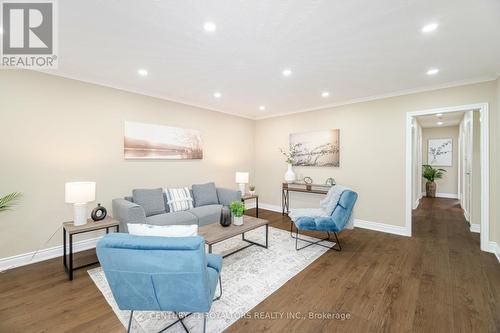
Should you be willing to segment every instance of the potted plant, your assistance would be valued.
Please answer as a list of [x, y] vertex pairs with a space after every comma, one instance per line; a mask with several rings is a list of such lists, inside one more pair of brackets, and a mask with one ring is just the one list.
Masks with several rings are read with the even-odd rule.
[[14, 205], [15, 200], [17, 200], [21, 195], [22, 194], [18, 192], [14, 192], [2, 197], [0, 197], [0, 212], [6, 211], [11, 209]]
[[255, 187], [256, 189], [255, 185], [249, 185], [249, 193], [250, 195], [254, 195], [255, 193]]
[[442, 179], [443, 175], [446, 170], [442, 169], [436, 169], [431, 166], [431, 165], [426, 164], [424, 165], [423, 166], [423, 178], [427, 179], [426, 186], [426, 196], [429, 197], [435, 197], [436, 195], [436, 183], [433, 181], [436, 179]]
[[243, 224], [243, 217], [245, 210], [245, 205], [241, 202], [239, 202], [235, 201], [231, 203], [230, 208], [232, 215], [233, 223], [234, 225], [239, 226]]
[[295, 181], [296, 177], [294, 171], [293, 173], [292, 164], [294, 163], [295, 159], [299, 152], [299, 148], [300, 144], [290, 144], [287, 151], [281, 148], [280, 150], [282, 154], [285, 158], [285, 162], [288, 164], [288, 168], [284, 176], [285, 181], [288, 183], [292, 183]]

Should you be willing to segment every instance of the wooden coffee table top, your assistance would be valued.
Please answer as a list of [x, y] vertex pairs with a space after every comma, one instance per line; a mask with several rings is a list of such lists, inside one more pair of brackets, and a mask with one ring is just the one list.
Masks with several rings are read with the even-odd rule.
[[199, 235], [204, 237], [206, 244], [211, 245], [225, 240], [249, 231], [271, 223], [267, 220], [245, 215], [243, 217], [244, 223], [240, 226], [236, 226], [233, 224], [227, 227], [223, 227], [220, 223], [213, 223], [206, 225], [200, 227], [198, 231]]

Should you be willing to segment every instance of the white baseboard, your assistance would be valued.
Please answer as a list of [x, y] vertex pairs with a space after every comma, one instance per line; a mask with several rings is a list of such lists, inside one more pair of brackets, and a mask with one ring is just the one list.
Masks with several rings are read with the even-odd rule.
[[[454, 193], [448, 193], [440, 192], [436, 192], [436, 197], [441, 198], [446, 198], [457, 199], [459, 198], [458, 194]], [[422, 192], [422, 196], [424, 197], [426, 196], [426, 192]]]
[[[404, 227], [396, 226], [380, 223], [367, 221], [359, 219], [354, 219], [354, 227], [372, 230], [382, 232], [405, 236], [410, 236], [410, 232]], [[259, 203], [259, 208], [272, 211], [281, 213], [282, 209], [279, 205], [275, 205], [263, 203]]]
[[480, 224], [470, 224], [470, 231], [476, 233], [480, 233]]
[[491, 241], [489, 243], [489, 247], [488, 252], [494, 253], [496, 257], [499, 263], [500, 263], [500, 247], [498, 243]]
[[406, 227], [397, 226], [386, 224], [376, 222], [372, 222], [358, 219], [354, 219], [354, 226], [360, 228], [366, 229], [393, 234], [404, 236], [408, 236], [412, 235], [408, 231]]
[[[59, 257], [63, 255], [63, 245], [53, 247], [39, 250], [37, 254], [33, 258], [35, 251], [13, 256], [0, 259], [0, 272], [3, 271], [14, 268], [54, 258]], [[73, 253], [78, 252], [90, 249], [95, 248], [97, 241], [103, 236], [95, 238], [78, 241], [73, 243]]]

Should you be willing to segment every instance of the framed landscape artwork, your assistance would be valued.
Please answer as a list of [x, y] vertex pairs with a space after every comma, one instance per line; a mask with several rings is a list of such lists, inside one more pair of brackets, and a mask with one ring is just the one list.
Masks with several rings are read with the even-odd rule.
[[300, 133], [292, 133], [289, 138], [290, 142], [290, 145], [295, 145], [298, 151], [293, 165], [296, 166], [332, 167], [339, 167], [339, 155], [340, 151], [339, 140], [339, 129], [331, 129], [333, 130], [328, 130]]
[[203, 154], [201, 132], [197, 130], [134, 122], [125, 122], [124, 139], [124, 153], [125, 159], [161, 159], [172, 160], [195, 159], [203, 159]]
[[428, 164], [432, 166], [447, 166], [452, 167], [452, 150], [453, 146], [452, 142], [452, 138], [448, 138], [444, 139], [428, 139]]

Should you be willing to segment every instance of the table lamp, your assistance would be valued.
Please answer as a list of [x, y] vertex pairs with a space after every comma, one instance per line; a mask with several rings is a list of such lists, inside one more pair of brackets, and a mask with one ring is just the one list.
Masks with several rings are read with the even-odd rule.
[[236, 172], [235, 178], [235, 182], [239, 184], [239, 187], [242, 195], [245, 195], [246, 192], [245, 187], [246, 185], [249, 181], [249, 173], [247, 172]]
[[83, 225], [87, 223], [87, 203], [95, 200], [95, 194], [96, 182], [67, 182], [65, 185], [65, 203], [72, 203], [74, 208], [74, 216], [73, 220], [75, 226], [79, 226]]

